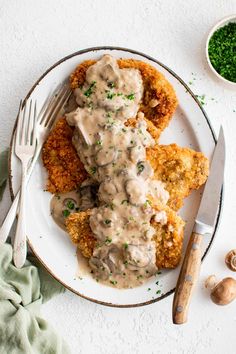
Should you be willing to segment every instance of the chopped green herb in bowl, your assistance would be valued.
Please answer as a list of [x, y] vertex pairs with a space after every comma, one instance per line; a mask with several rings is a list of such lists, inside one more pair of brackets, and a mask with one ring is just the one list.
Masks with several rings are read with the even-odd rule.
[[208, 37], [206, 49], [206, 54], [208, 63], [212, 71], [222, 80], [231, 84], [236, 85], [236, 17], [229, 17], [229, 18], [219, 22], [211, 31]]

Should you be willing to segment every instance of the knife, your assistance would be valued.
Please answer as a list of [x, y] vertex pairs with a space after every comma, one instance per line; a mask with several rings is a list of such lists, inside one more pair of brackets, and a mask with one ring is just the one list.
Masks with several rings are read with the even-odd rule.
[[225, 153], [225, 142], [223, 128], [221, 127], [216, 147], [215, 148], [211, 164], [210, 174], [206, 183], [200, 205], [195, 221], [192, 233], [190, 238], [188, 244], [182, 266], [180, 272], [175, 291], [173, 302], [172, 315], [174, 324], [182, 324], [187, 322], [188, 311], [192, 295], [197, 282], [200, 269], [201, 259], [201, 247], [202, 239], [205, 234], [212, 234], [214, 229], [215, 222], [219, 205], [219, 201], [224, 177]]

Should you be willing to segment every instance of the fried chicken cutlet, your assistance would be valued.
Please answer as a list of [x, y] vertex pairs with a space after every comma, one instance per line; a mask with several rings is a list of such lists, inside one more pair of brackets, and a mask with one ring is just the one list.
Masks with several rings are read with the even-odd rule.
[[63, 118], [58, 120], [54, 129], [50, 133], [42, 149], [42, 155], [43, 163], [47, 170], [48, 174], [47, 190], [52, 193], [63, 192], [68, 192], [74, 189], [84, 181], [87, 176], [87, 173], [84, 168], [72, 143], [73, 130], [67, 123], [65, 118]]
[[[154, 172], [154, 178], [163, 182], [170, 196], [168, 205], [157, 205], [158, 201], [152, 201], [152, 208], [158, 211], [150, 222], [156, 231], [153, 237], [156, 245], [156, 256], [153, 248], [153, 263], [159, 268], [173, 268], [177, 266], [181, 256], [184, 222], [175, 212], [183, 204], [183, 198], [189, 194], [191, 190], [197, 188], [204, 183], [208, 172], [208, 167], [203, 155], [188, 149], [183, 149], [174, 144], [169, 147], [161, 146], [155, 146], [147, 150], [147, 159], [151, 162]], [[125, 124], [134, 127], [144, 118], [147, 123], [147, 130], [157, 142], [161, 133], [169, 123], [177, 104], [177, 100], [173, 89], [164, 76], [148, 64], [131, 59], [125, 60], [121, 59], [117, 61], [120, 68], [129, 68], [138, 69], [142, 77], [144, 90], [140, 94], [140, 102], [138, 116], [128, 120]], [[65, 192], [73, 190], [81, 184], [88, 176], [72, 144], [73, 129], [68, 125], [65, 118], [61, 118], [56, 124], [44, 145], [43, 152], [43, 162], [49, 173], [49, 182], [47, 187], [50, 192]], [[98, 245], [89, 224], [90, 210], [72, 214], [66, 219], [67, 229], [71, 239], [86, 258], [90, 258]], [[86, 61], [79, 65], [71, 76], [71, 85], [72, 89], [83, 86], [87, 68], [96, 61]], [[85, 83], [85, 90], [76, 90], [82, 94], [82, 103], [86, 92], [89, 84]], [[164, 221], [155, 216], [165, 213]], [[93, 84], [99, 82], [102, 72], [95, 79]], [[125, 97], [127, 100], [129, 92], [135, 92], [130, 90]], [[140, 230], [136, 220], [136, 229]], [[114, 95], [121, 95], [118, 90]], [[111, 222], [108, 218], [103, 220]], [[135, 128], [129, 130], [135, 132]], [[127, 220], [123, 216], [121, 220]], [[102, 117], [107, 117], [104, 113]], [[92, 211], [96, 214], [96, 209]]]
[[186, 148], [182, 148], [174, 144], [170, 145], [155, 145], [155, 147], [147, 149], [147, 158], [150, 162], [154, 170], [154, 175], [156, 179], [161, 180], [164, 184], [166, 189], [169, 193], [170, 197], [168, 203], [169, 207], [176, 211], [181, 208], [183, 204], [183, 199], [187, 197], [193, 189], [199, 189], [205, 182], [209, 173], [209, 161], [202, 153]]
[[[175, 268], [178, 264], [180, 260], [182, 247], [184, 223], [180, 216], [179, 216], [167, 206], [160, 206], [156, 205], [152, 207], [157, 211], [163, 210], [166, 212], [167, 222], [164, 226], [159, 222], [153, 220], [150, 224], [155, 228], [156, 232], [153, 238], [156, 244], [156, 264], [158, 269], [165, 268]], [[89, 225], [90, 210], [72, 214], [66, 219], [66, 227], [72, 242], [76, 245], [83, 255], [83, 257], [90, 258], [96, 245], [96, 238], [94, 237]]]
[[[188, 196], [192, 189], [197, 189], [205, 183], [209, 170], [209, 164], [208, 160], [202, 153], [194, 151], [188, 148], [184, 148], [180, 147], [175, 144], [169, 145], [160, 145], [147, 149], [147, 158], [151, 163], [154, 170], [155, 178], [162, 181], [170, 195], [168, 204], [172, 209], [177, 210], [183, 205], [183, 199]], [[73, 130], [67, 123], [65, 118], [61, 118], [56, 124], [44, 145], [42, 155], [44, 165], [48, 172], [48, 179], [47, 190], [52, 193], [59, 192], [63, 193], [73, 190], [83, 182], [88, 176], [73, 146], [72, 141]]]
[[[167, 127], [176, 109], [178, 102], [175, 92], [171, 84], [166, 79], [163, 74], [150, 65], [141, 61], [130, 59], [119, 59], [117, 62], [120, 68], [130, 68], [139, 70], [142, 77], [144, 89], [143, 98], [139, 108], [139, 112], [143, 112], [146, 119], [152, 123], [153, 130], [156, 127], [155, 137], [158, 138], [163, 130]], [[78, 65], [74, 72], [70, 75], [70, 84], [72, 89], [82, 86], [85, 80], [86, 70], [97, 61], [91, 60], [87, 60]]]

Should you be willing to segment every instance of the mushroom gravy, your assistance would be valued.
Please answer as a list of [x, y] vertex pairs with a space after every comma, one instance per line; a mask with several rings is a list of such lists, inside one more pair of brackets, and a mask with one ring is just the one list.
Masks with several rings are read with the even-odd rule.
[[71, 213], [82, 211], [94, 208], [97, 204], [97, 194], [98, 186], [90, 179], [88, 179], [83, 182], [78, 190], [73, 191], [65, 193], [61, 193], [55, 194], [51, 200], [50, 206], [51, 214], [56, 224], [61, 228], [66, 231], [65, 220]]
[[[104, 55], [101, 59], [87, 69], [85, 84], [74, 91], [78, 108], [72, 112], [66, 115], [68, 123], [75, 127], [73, 143], [81, 160], [94, 183], [99, 184], [98, 195], [98, 207], [92, 209], [92, 213], [90, 217], [90, 227], [97, 240], [97, 244], [89, 263], [95, 278], [109, 285], [113, 285], [120, 288], [130, 288], [138, 285], [157, 272], [155, 243], [151, 240], [156, 230], [150, 225], [151, 217], [163, 224], [167, 223], [165, 211], [157, 212], [152, 208], [148, 198], [150, 196], [166, 204], [169, 197], [168, 193], [164, 188], [162, 182], [153, 179], [153, 170], [150, 164], [146, 159], [146, 148], [154, 144], [154, 140], [148, 132], [143, 113], [138, 111], [143, 92], [143, 82], [139, 70], [133, 69], [119, 69], [116, 59], [109, 55]], [[127, 119], [137, 117], [137, 123], [134, 127], [124, 125]]]

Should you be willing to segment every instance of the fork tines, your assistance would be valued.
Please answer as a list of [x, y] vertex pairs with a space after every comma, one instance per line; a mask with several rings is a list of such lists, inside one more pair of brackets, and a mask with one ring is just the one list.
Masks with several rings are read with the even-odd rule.
[[62, 107], [63, 102], [69, 101], [68, 100], [72, 92], [68, 84], [62, 84], [57, 90], [54, 95], [50, 98], [49, 102], [45, 103], [47, 104], [47, 106], [45, 110], [43, 106], [41, 111], [42, 113], [43, 114], [39, 114], [39, 123], [46, 127], [47, 126], [51, 126], [54, 122]]
[[34, 145], [36, 139], [35, 138], [35, 133], [36, 135], [35, 128], [37, 116], [36, 100], [34, 103], [34, 107], [32, 110], [32, 106], [33, 104], [31, 99], [29, 104], [29, 100], [23, 102], [21, 100], [20, 104], [18, 116], [17, 126], [16, 133], [16, 145], [23, 146], [21, 145], [30, 146]]

